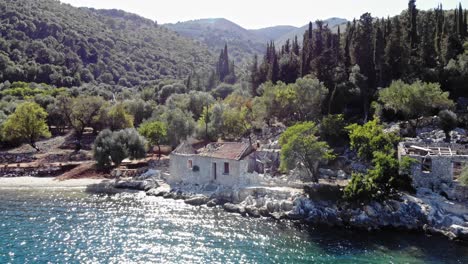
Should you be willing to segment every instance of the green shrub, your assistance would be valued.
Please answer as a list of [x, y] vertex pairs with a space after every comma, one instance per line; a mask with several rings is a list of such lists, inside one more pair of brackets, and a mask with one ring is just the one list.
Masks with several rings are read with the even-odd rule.
[[468, 186], [468, 166], [465, 166], [463, 169], [461, 174], [458, 180], [459, 180], [460, 183], [464, 186]]
[[321, 137], [331, 144], [334, 143], [340, 143], [344, 141], [347, 137], [345, 126], [346, 128], [346, 123], [344, 119], [344, 115], [340, 114], [338, 115], [328, 115], [323, 117], [322, 121], [320, 125], [320, 133]]
[[146, 140], [134, 129], [126, 129], [114, 132], [107, 129], [99, 133], [94, 143], [93, 148], [94, 159], [95, 159], [98, 167], [102, 169], [109, 169], [114, 164], [117, 168], [125, 158], [134, 159], [140, 159], [145, 157], [146, 153]]
[[396, 157], [395, 145], [399, 138], [395, 135], [391, 133], [385, 133], [377, 118], [361, 126], [356, 124], [346, 127], [350, 132], [351, 147], [358, 151], [358, 156], [370, 162], [372, 166], [366, 174], [354, 173], [352, 175], [351, 181], [345, 189], [344, 193], [344, 197], [349, 200], [364, 202], [374, 200], [382, 200], [400, 191], [412, 191], [413, 189], [411, 185], [410, 170], [413, 160], [409, 158], [403, 158], [399, 162]]
[[325, 142], [319, 141], [316, 135], [318, 129], [314, 122], [303, 122], [290, 127], [282, 134], [279, 141], [281, 148], [280, 164], [282, 171], [294, 169], [300, 164], [306, 171], [311, 180], [318, 182], [318, 179], [316, 169], [321, 161], [332, 159], [334, 156], [327, 143]]
[[363, 125], [353, 124], [345, 128], [349, 131], [350, 144], [352, 149], [357, 151], [359, 157], [367, 160], [371, 160], [375, 151], [389, 152], [393, 150], [396, 144], [399, 140], [399, 137], [393, 133], [385, 133], [382, 126], [380, 124], [378, 119], [373, 119], [375, 120], [370, 121]]
[[440, 128], [444, 131], [446, 137], [446, 141], [449, 142], [451, 141], [450, 132], [457, 127], [458, 123], [458, 119], [456, 114], [453, 112], [449, 110], [443, 110], [439, 112], [440, 124], [439, 123]]

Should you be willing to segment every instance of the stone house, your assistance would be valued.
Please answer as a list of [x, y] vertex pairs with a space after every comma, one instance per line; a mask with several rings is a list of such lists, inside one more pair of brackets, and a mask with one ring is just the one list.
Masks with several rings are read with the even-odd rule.
[[428, 145], [418, 142], [401, 142], [398, 147], [398, 158], [400, 159], [405, 156], [415, 159], [417, 162], [412, 165], [411, 170], [411, 175], [414, 188], [427, 188], [453, 199], [464, 200], [468, 198], [468, 188], [464, 187], [459, 184], [458, 179], [463, 168], [468, 165], [468, 146], [458, 144], [442, 143], [432, 143]]
[[173, 151], [170, 156], [170, 174], [167, 180], [170, 183], [183, 183], [204, 185], [207, 184], [216, 184], [226, 186], [233, 186], [245, 184], [251, 179], [250, 174], [254, 173], [256, 160], [254, 155], [255, 150], [249, 143], [235, 142], [211, 143], [205, 146], [198, 147], [187, 142], [184, 142]]

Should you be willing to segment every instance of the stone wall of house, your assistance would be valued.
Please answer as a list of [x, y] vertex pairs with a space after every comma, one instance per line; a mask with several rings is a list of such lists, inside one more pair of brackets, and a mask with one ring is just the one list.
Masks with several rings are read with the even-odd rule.
[[[200, 156], [196, 155], [178, 154], [171, 154], [170, 161], [170, 174], [166, 180], [170, 183], [179, 183], [181, 182], [191, 184], [218, 184], [226, 186], [233, 186], [242, 184], [243, 181], [242, 176], [246, 174], [250, 163], [246, 160], [237, 161], [235, 160], [227, 160]], [[224, 174], [224, 163], [229, 162], [229, 174]], [[213, 163], [216, 163], [216, 180], [214, 176]], [[189, 169], [189, 161], [192, 160], [192, 167]], [[198, 166], [198, 170], [194, 169]]]
[[452, 157], [446, 156], [438, 156], [426, 157], [431, 159], [432, 163], [430, 171], [422, 171], [422, 164], [425, 158], [420, 156], [409, 156], [419, 161], [412, 165], [412, 170], [413, 184], [416, 189], [421, 187], [428, 188], [434, 190], [438, 189], [442, 184], [450, 184], [453, 180], [453, 170]]
[[468, 186], [462, 186], [458, 184], [457, 184], [454, 189], [454, 190], [453, 194], [455, 199], [461, 201], [468, 201]]

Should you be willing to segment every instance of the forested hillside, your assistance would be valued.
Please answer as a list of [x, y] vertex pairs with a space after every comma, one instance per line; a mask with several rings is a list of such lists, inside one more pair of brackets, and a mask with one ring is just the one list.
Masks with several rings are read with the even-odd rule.
[[192, 38], [204, 43], [212, 50], [219, 51], [224, 48], [224, 44], [228, 44], [230, 48], [230, 52], [236, 64], [241, 64], [248, 61], [245, 59], [251, 58], [252, 55], [262, 53], [265, 51], [265, 45], [268, 40], [262, 36], [249, 31], [230, 21], [222, 18], [218, 18], [214, 19], [203, 19], [162, 25], [177, 32], [183, 36]]
[[155, 22], [126, 12], [114, 10], [97, 10], [85, 8], [77, 8], [52, 0], [0, 0], [0, 81], [20, 81], [42, 83], [64, 87], [79, 86], [84, 83], [101, 83], [131, 87], [161, 79], [184, 78], [196, 68], [198, 71], [211, 68], [214, 64], [215, 58], [206, 47], [160, 26]]
[[[0, 1], [1, 21], [0, 58], [0, 144], [6, 147], [26, 143], [37, 149], [36, 141], [73, 130], [74, 150], [89, 149], [96, 134], [94, 153], [98, 166], [118, 165], [126, 157], [134, 158], [144, 156], [144, 137], [154, 145], [167, 144], [175, 147], [189, 137], [206, 142], [252, 140], [265, 136], [264, 131], [285, 131], [278, 140], [281, 149], [280, 170], [285, 173], [305, 163], [311, 180], [318, 181], [317, 164], [355, 150], [357, 157], [371, 167], [366, 172], [353, 170], [350, 183], [345, 190], [345, 198], [353, 200], [381, 199], [397, 190], [404, 190], [410, 186], [408, 178], [395, 178], [400, 166], [395, 150], [399, 137], [416, 137], [421, 118], [438, 115], [438, 124], [450, 142], [450, 131], [458, 127], [468, 127], [467, 99], [468, 95], [468, 13], [461, 5], [455, 9], [445, 10], [440, 6], [428, 11], [418, 10], [415, 0], [410, 0], [407, 9], [397, 16], [377, 19], [367, 12], [342, 28], [323, 21], [311, 22], [303, 35], [293, 36], [280, 45], [272, 39], [265, 47], [260, 45], [265, 39], [226, 20], [218, 19], [175, 24], [199, 41], [207, 42], [212, 51], [153, 22], [122, 11], [79, 9], [50, 0], [30, 1]], [[399, 135], [385, 132], [383, 122], [399, 122], [402, 126]], [[138, 149], [131, 157], [128, 142], [136, 144]], [[274, 35], [275, 31], [266, 30], [263, 34]], [[249, 65], [242, 63], [248, 54]], [[264, 55], [253, 55], [264, 49]]]
[[284, 25], [285, 26], [276, 26], [258, 29], [252, 30], [248, 30], [251, 32], [261, 37], [265, 40], [267, 41], [276, 40], [285, 35], [298, 29], [297, 27]]
[[[288, 32], [286, 32], [280, 36], [276, 37], [278, 38], [273, 39], [277, 45], [284, 45], [285, 43], [288, 39], [293, 40], [297, 35], [298, 39], [298, 43], [302, 43], [302, 38], [301, 38], [308, 29], [310, 25], [305, 25], [303, 26], [295, 29]], [[346, 19], [338, 18], [328, 18], [330, 19], [323, 20], [323, 24], [328, 26], [328, 27], [333, 33], [337, 33], [338, 29], [338, 27], [341, 27], [342, 32], [346, 25], [347, 21]]]
[[278, 47], [273, 43], [269, 44], [262, 61], [255, 57], [251, 72], [251, 81], [254, 94], [262, 94], [256, 88], [265, 81], [293, 83], [299, 78], [309, 75], [317, 78], [329, 89], [323, 106], [323, 112], [334, 114], [344, 113], [350, 115], [361, 113], [364, 120], [370, 117], [371, 102], [377, 100], [378, 89], [387, 87], [395, 80], [402, 80], [407, 83], [419, 81], [439, 83], [443, 90], [450, 92], [451, 99], [468, 96], [468, 63], [467, 46], [463, 47], [467, 37], [467, 11], [461, 7], [450, 10], [443, 10], [441, 6], [429, 11], [417, 10], [414, 0], [411, 0], [408, 9], [398, 16], [383, 19], [373, 18], [370, 13], [363, 14], [360, 18], [348, 23], [343, 31], [334, 32], [322, 21], [318, 21], [314, 24], [310, 23], [309, 28], [302, 37], [303, 43], [295, 39], [288, 40], [284, 45]]

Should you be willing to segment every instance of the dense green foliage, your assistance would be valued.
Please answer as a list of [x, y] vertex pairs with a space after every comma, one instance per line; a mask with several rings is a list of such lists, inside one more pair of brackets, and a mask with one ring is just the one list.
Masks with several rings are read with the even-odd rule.
[[288, 124], [299, 121], [316, 121], [320, 120], [322, 104], [327, 95], [327, 89], [321, 82], [316, 79], [308, 78], [299, 78], [295, 83], [287, 84], [279, 81], [276, 85], [270, 82], [263, 84], [260, 88], [261, 96], [256, 98], [254, 105], [256, 105], [258, 116], [263, 115], [268, 124], [274, 118], [281, 122]]
[[166, 140], [167, 136], [167, 129], [165, 124], [161, 122], [157, 121], [153, 121], [151, 122], [146, 122], [141, 125], [138, 129], [138, 132], [143, 136], [152, 144], [158, 146], [159, 158], [161, 154], [161, 150], [160, 145]]
[[359, 114], [367, 120], [371, 103], [375, 98], [378, 87], [388, 87], [394, 80], [402, 80], [407, 83], [413, 83], [420, 79], [424, 82], [439, 82], [443, 91], [450, 91], [452, 96], [468, 96], [466, 67], [468, 56], [463, 55], [463, 44], [467, 36], [467, 13], [461, 6], [456, 10], [444, 11], [441, 6], [429, 11], [421, 11], [416, 8], [415, 1], [410, 1], [407, 10], [392, 18], [382, 19], [373, 18], [370, 13], [365, 13], [358, 19], [348, 23], [345, 29], [341, 28], [334, 32], [322, 21], [316, 21], [314, 26], [311, 22], [303, 37], [302, 45], [295, 39], [285, 42], [278, 50], [272, 42], [267, 47], [263, 61], [259, 63], [255, 56], [251, 70], [251, 86], [254, 94], [261, 83], [266, 81], [292, 83], [298, 78], [311, 74], [318, 78], [329, 90], [325, 105], [330, 106], [327, 112], [339, 114], [349, 112], [353, 114]]
[[350, 144], [352, 149], [357, 151], [359, 157], [365, 160], [372, 160], [374, 152], [379, 151], [386, 153], [388, 153], [392, 151], [399, 138], [395, 134], [391, 133], [384, 133], [383, 128], [380, 124], [378, 119], [373, 119], [375, 120], [370, 121], [363, 125], [353, 124], [345, 128], [349, 131]]
[[289, 127], [281, 136], [279, 141], [281, 148], [281, 169], [286, 170], [290, 170], [296, 168], [300, 168], [305, 170], [312, 181], [318, 182], [318, 175], [317, 171], [319, 163], [333, 158], [334, 156], [327, 143], [318, 140], [317, 136], [318, 130], [316, 124], [312, 122], [306, 122], [302, 123], [297, 123], [296, 125]]
[[400, 81], [395, 81], [387, 88], [383, 89], [378, 93], [379, 101], [385, 110], [391, 110], [396, 114], [401, 114], [405, 119], [416, 118], [423, 116], [427, 116], [432, 114], [436, 114], [440, 110], [453, 108], [454, 104], [452, 100], [450, 100], [448, 92], [444, 92], [440, 89], [440, 85], [435, 83], [423, 83], [418, 81], [410, 85]]
[[124, 159], [128, 158], [133, 159], [140, 159], [145, 157], [146, 153], [146, 140], [141, 136], [138, 133], [135, 129], [126, 129], [114, 132], [107, 129], [99, 133], [94, 143], [93, 148], [94, 157], [99, 168], [104, 169], [110, 168], [112, 164], [118, 167]]
[[122, 103], [118, 103], [110, 108], [108, 112], [106, 117], [109, 123], [108, 126], [112, 131], [121, 130], [127, 128], [132, 128], [134, 123], [134, 117], [128, 113], [127, 112], [123, 104]]
[[321, 121], [320, 126], [320, 136], [330, 144], [334, 144], [341, 143], [345, 142], [347, 137], [347, 133], [345, 129], [346, 125], [346, 122], [343, 114], [337, 115], [328, 115], [324, 117]]
[[351, 180], [345, 190], [345, 198], [350, 200], [362, 202], [373, 200], [383, 199], [402, 190], [408, 191], [412, 190], [409, 174], [409, 169], [413, 160], [405, 157], [399, 162], [396, 156], [395, 145], [398, 141], [398, 137], [393, 134], [385, 133], [377, 118], [361, 126], [356, 124], [346, 127], [350, 132], [350, 139], [351, 147], [358, 152], [358, 156], [366, 161], [371, 163], [372, 167], [365, 174], [353, 172]]
[[10, 140], [18, 140], [29, 144], [37, 150], [39, 150], [35, 144], [37, 140], [43, 137], [49, 137], [51, 136], [46, 122], [47, 112], [37, 104], [33, 102], [25, 102], [17, 107], [14, 113], [8, 117], [3, 126], [4, 137]]
[[99, 10], [73, 7], [53, 0], [39, 0], [35, 1], [23, 0], [1, 0], [0, 5], [0, 81], [19, 81], [43, 83], [67, 87], [78, 86], [84, 83], [102, 83], [130, 87], [166, 78], [183, 78], [196, 69], [208, 70], [215, 60], [208, 50], [201, 45], [182, 37], [150, 20], [118, 10]]
[[[386, 121], [417, 119], [439, 113], [441, 127], [447, 134], [457, 125], [457, 117], [449, 111], [454, 109], [454, 102], [461, 97], [468, 97], [468, 42], [463, 46], [467, 36], [467, 12], [462, 9], [444, 11], [440, 6], [433, 10], [419, 12], [413, 0], [409, 1], [408, 10], [393, 18], [377, 19], [366, 13], [343, 28], [333, 29], [323, 22], [310, 23], [301, 40], [296, 38], [282, 42], [279, 50], [277, 41], [268, 42], [264, 57], [255, 56], [252, 65], [242, 68], [242, 55], [254, 53], [253, 44], [233, 34], [229, 40], [211, 37], [221, 32], [205, 27], [196, 37], [206, 38], [215, 52], [221, 51], [217, 59], [200, 44], [184, 38], [152, 21], [122, 11], [75, 8], [53, 0], [0, 0], [0, 123], [2, 144], [13, 145], [17, 140], [30, 143], [48, 135], [48, 128], [54, 133], [74, 131], [78, 150], [91, 133], [97, 136], [94, 146], [94, 154], [99, 167], [106, 168], [120, 164], [124, 158], [144, 158], [146, 141], [133, 127], [139, 127], [139, 132], [154, 145], [167, 144], [176, 147], [181, 141], [193, 137], [207, 141], [253, 139], [262, 132], [275, 132], [285, 125], [289, 127], [280, 138], [282, 171], [304, 168], [311, 180], [318, 181], [317, 165], [333, 157], [329, 144], [341, 152], [349, 138], [351, 147], [370, 169], [361, 173], [353, 173], [351, 182], [345, 191], [346, 198], [357, 201], [385, 198], [399, 190], [410, 190], [408, 168], [412, 161], [405, 159], [397, 162], [395, 150], [397, 135], [385, 133], [377, 118], [367, 123], [372, 113]], [[17, 128], [35, 124], [38, 128], [33, 136]], [[26, 123], [11, 120], [28, 119], [30, 115], [37, 115], [33, 122]], [[24, 105], [32, 108], [25, 112]]]
[[439, 113], [440, 124], [439, 124], [441, 128], [444, 132], [446, 136], [446, 142], [450, 142], [451, 139], [450, 132], [457, 127], [458, 123], [457, 115], [453, 112], [449, 110], [444, 110]]

